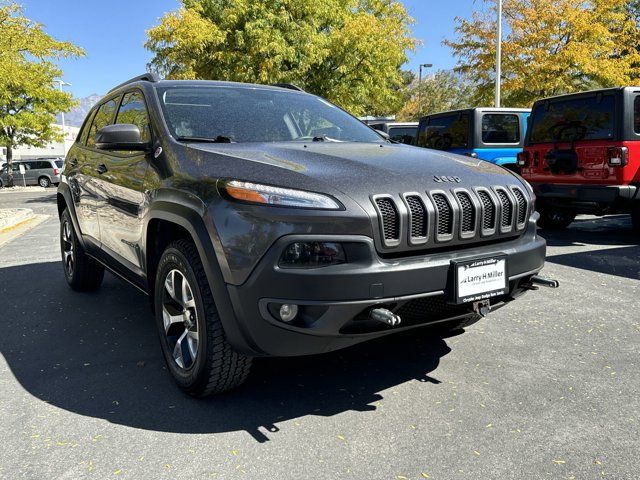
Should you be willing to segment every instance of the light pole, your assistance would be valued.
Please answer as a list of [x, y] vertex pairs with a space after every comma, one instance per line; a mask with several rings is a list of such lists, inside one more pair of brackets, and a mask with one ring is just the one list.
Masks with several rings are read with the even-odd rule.
[[501, 104], [501, 53], [502, 31], [502, 0], [497, 0], [497, 17], [498, 15], [497, 24], [497, 34], [496, 57], [496, 69], [495, 92], [495, 107], [499, 108]]
[[422, 96], [421, 92], [422, 80], [422, 72], [423, 68], [428, 69], [426, 68], [430, 68], [434, 65], [433, 64], [427, 63], [423, 64], [419, 64], [419, 74], [418, 95], [418, 112], [419, 116], [422, 110]]
[[[64, 112], [60, 112], [61, 114], [61, 118], [63, 133], [63, 155], [66, 156], [66, 130]], [[72, 86], [71, 84], [60, 79], [58, 79], [53, 81], [59, 84], [60, 91], [63, 91], [63, 87], [66, 86]]]

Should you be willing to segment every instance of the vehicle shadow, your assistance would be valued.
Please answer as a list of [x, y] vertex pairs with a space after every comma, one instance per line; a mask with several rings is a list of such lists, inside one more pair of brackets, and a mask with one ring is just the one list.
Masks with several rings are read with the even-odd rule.
[[611, 246], [615, 248], [600, 248], [592, 250], [585, 249], [577, 252], [573, 249], [570, 253], [563, 253], [547, 256], [546, 261], [548, 262], [601, 273], [633, 279], [640, 279], [640, 239], [632, 230], [631, 221], [629, 215], [619, 215], [602, 218], [586, 217], [580, 217], [567, 229], [555, 232], [547, 231], [540, 231], [541, 235], [547, 240], [547, 244], [552, 247], [599, 246]]
[[633, 233], [632, 228], [631, 219], [629, 215], [614, 215], [605, 217], [580, 216], [566, 229], [558, 231], [539, 230], [540, 235], [546, 239], [549, 246], [571, 246], [594, 245], [639, 245], [640, 239]]
[[258, 442], [268, 441], [278, 430], [277, 423], [309, 415], [332, 416], [347, 411], [368, 411], [377, 409], [375, 402], [382, 399], [381, 391], [411, 380], [436, 384], [440, 382], [427, 375], [438, 367], [439, 359], [451, 351], [444, 340], [414, 331], [370, 342], [339, 352], [301, 358], [257, 359], [248, 383], [242, 388], [222, 396], [201, 400], [188, 397], [175, 387], [164, 365], [147, 299], [131, 287], [108, 275], [100, 292], [83, 294], [72, 292], [63, 281], [60, 262], [34, 264], [0, 269], [0, 294], [3, 299], [3, 334], [0, 338], [0, 350], [16, 379], [30, 394], [52, 405], [78, 414], [105, 419], [110, 422], [148, 430], [185, 433], [211, 433], [246, 430]]

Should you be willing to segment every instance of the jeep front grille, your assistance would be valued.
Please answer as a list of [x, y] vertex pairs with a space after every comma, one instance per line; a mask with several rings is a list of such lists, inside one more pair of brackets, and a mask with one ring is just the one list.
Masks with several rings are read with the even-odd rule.
[[436, 206], [437, 226], [437, 237], [452, 235], [453, 231], [453, 211], [451, 206], [445, 195], [441, 193], [437, 193], [432, 196]]
[[426, 238], [427, 234], [427, 226], [428, 228], [426, 210], [420, 196], [414, 195], [410, 195], [405, 198], [410, 212], [410, 236], [413, 240]]
[[392, 199], [385, 197], [376, 199], [376, 203], [378, 207], [382, 222], [383, 233], [385, 241], [389, 241], [398, 240], [400, 233], [400, 222], [397, 208]]
[[529, 211], [530, 199], [519, 186], [501, 186], [493, 188], [481, 187], [469, 189], [459, 188], [429, 192], [414, 192], [402, 194], [398, 197], [390, 195], [373, 195], [373, 202], [376, 209], [384, 249], [408, 249], [452, 242], [463, 243], [471, 243], [475, 241], [490, 241], [498, 237], [511, 236], [521, 233], [526, 227]]

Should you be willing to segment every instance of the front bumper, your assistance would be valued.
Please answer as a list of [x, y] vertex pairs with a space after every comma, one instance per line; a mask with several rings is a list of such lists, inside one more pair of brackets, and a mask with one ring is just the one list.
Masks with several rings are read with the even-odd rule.
[[[418, 327], [426, 324], [473, 317], [475, 313], [470, 305], [454, 305], [449, 303], [452, 287], [451, 261], [486, 256], [505, 255], [508, 261], [509, 294], [492, 300], [493, 308], [499, 308], [525, 291], [523, 284], [543, 267], [546, 250], [546, 242], [536, 234], [535, 219], [530, 221], [527, 231], [521, 237], [492, 244], [394, 259], [383, 259], [378, 256], [372, 238], [360, 236], [316, 236], [294, 235], [283, 237], [272, 246], [245, 283], [239, 286], [227, 285], [236, 318], [243, 338], [229, 338], [235, 348], [244, 353], [257, 356], [280, 356], [313, 354], [331, 351], [397, 331]], [[277, 266], [281, 251], [293, 241], [327, 241], [348, 243], [354, 246], [349, 263], [316, 269], [283, 269]], [[382, 306], [396, 311], [402, 311], [407, 320], [397, 327], [371, 323], [363, 315], [374, 306]], [[269, 304], [279, 304], [292, 303], [299, 305], [305, 313], [305, 322], [292, 325], [279, 321], [269, 309]]]
[[534, 191], [540, 202], [548, 205], [560, 207], [570, 207], [580, 213], [602, 213], [608, 210], [616, 211], [625, 211], [631, 207], [633, 203], [639, 201], [638, 187], [634, 185], [594, 185], [532, 184]]

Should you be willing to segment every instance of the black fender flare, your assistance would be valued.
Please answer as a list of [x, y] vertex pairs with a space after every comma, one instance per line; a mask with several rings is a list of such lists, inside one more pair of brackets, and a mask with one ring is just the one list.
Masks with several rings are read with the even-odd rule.
[[[66, 206], [69, 211], [72, 222], [74, 229], [77, 234], [76, 236], [82, 247], [86, 250], [86, 244], [79, 225], [76, 212], [72, 194], [69, 184], [65, 182], [61, 182], [58, 186], [57, 191], [57, 195], [63, 196]], [[59, 199], [57, 199], [58, 203], [59, 216], [62, 212], [59, 203]]]
[[216, 304], [227, 339], [234, 348], [245, 355], [259, 355], [263, 353], [251, 338], [249, 334], [238, 321], [227, 287], [213, 243], [211, 234], [207, 228], [205, 220], [199, 211], [193, 208], [177, 203], [161, 200], [157, 200], [151, 204], [145, 220], [144, 233], [145, 271], [147, 262], [146, 255], [148, 226], [151, 221], [156, 219], [176, 224], [187, 231], [195, 244], [203, 264], [204, 270]]

